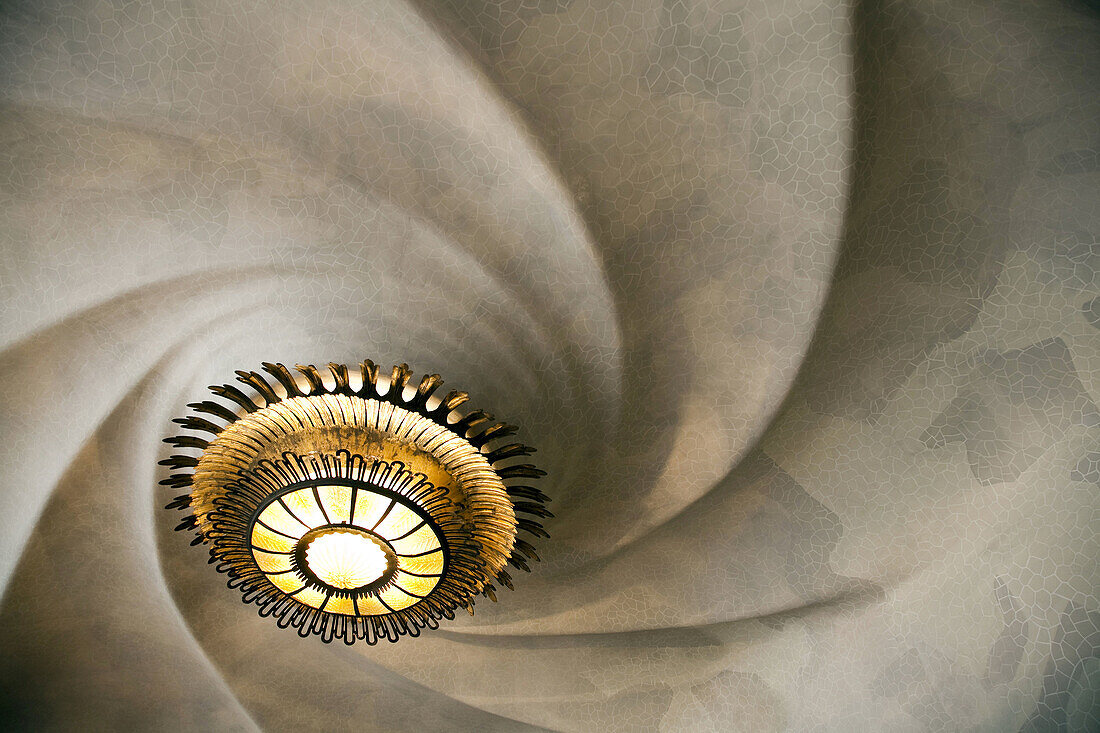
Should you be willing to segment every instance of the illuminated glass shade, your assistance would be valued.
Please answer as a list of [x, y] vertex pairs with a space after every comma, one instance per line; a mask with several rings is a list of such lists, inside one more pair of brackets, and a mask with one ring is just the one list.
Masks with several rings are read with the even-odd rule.
[[299, 596], [302, 602], [319, 609], [348, 614], [382, 614], [407, 608], [429, 595], [442, 578], [445, 567], [444, 538], [428, 515], [396, 494], [381, 493], [366, 483], [299, 488], [271, 495], [257, 515], [251, 530], [251, 549], [257, 564], [271, 583], [291, 597]]
[[[264, 370], [276, 378], [279, 390], [256, 372], [238, 372], [238, 379], [252, 388], [252, 396], [230, 385], [210, 388], [235, 406], [209, 401], [190, 404], [200, 415], [177, 420], [184, 428], [213, 434], [213, 440], [187, 435], [166, 439], [179, 449], [194, 449], [199, 455], [175, 455], [161, 463], [179, 469], [194, 469], [168, 477], [161, 483], [190, 489], [168, 506], [192, 512], [177, 528], [196, 531], [195, 543], [206, 543], [218, 570], [267, 616], [306, 635], [372, 643], [434, 627], [460, 606], [472, 611], [474, 595], [495, 598], [495, 582], [512, 587], [506, 564], [528, 571], [527, 559], [538, 559], [533, 547], [517, 533], [547, 536], [540, 523], [520, 515], [551, 516], [543, 506], [548, 498], [528, 483], [543, 472], [512, 459], [534, 452], [528, 446], [501, 441], [516, 430], [477, 410], [461, 417], [455, 409], [467, 400], [464, 392], [452, 392], [441, 400], [430, 399], [440, 380], [436, 374], [425, 377], [407, 400], [404, 395], [409, 373], [407, 366], [395, 367], [388, 385], [380, 386], [376, 367], [369, 360], [361, 365], [361, 387], [352, 390], [346, 366], [330, 364], [335, 387], [327, 388], [314, 367], [301, 367], [302, 385], [280, 364], [264, 364]], [[219, 417], [225, 424], [212, 423], [206, 416]]]
[[320, 529], [317, 535], [308, 541], [299, 541], [304, 548], [304, 565], [325, 586], [352, 592], [377, 582], [386, 575], [388, 568], [387, 544], [367, 534], [350, 531], [339, 525]]

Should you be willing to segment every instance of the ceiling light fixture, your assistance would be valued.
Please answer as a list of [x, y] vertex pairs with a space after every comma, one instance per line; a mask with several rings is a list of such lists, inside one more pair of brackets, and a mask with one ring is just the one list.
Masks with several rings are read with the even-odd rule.
[[421, 633], [462, 606], [472, 614], [475, 595], [495, 600], [496, 583], [513, 588], [506, 564], [529, 572], [528, 559], [539, 560], [534, 548], [516, 532], [549, 537], [540, 523], [517, 514], [548, 517], [547, 496], [529, 484], [545, 472], [514, 459], [534, 453], [534, 448], [501, 440], [517, 431], [480, 410], [459, 414], [468, 393], [453, 390], [441, 399], [432, 396], [442, 382], [439, 375], [425, 375], [414, 390], [408, 365], [395, 366], [387, 380], [368, 359], [354, 388], [347, 365], [329, 363], [330, 385], [314, 366], [296, 366], [300, 379], [281, 364], [263, 363], [272, 383], [257, 371], [235, 373], [252, 395], [230, 384], [209, 387], [223, 402], [203, 401], [188, 405], [198, 414], [173, 420], [189, 432], [212, 434], [212, 439], [189, 434], [164, 439], [180, 451], [160, 463], [178, 471], [160, 484], [189, 490], [167, 506], [191, 512], [175, 529], [195, 531], [194, 544], [207, 543], [215, 569], [228, 575], [228, 587], [240, 589], [244, 601], [258, 604], [261, 616], [273, 616], [281, 627], [330, 640], [378, 642]]

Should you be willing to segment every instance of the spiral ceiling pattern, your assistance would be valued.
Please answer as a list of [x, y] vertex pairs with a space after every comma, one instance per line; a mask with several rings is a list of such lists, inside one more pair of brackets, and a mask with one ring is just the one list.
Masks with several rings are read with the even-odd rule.
[[[0, 252], [0, 372], [6, 380], [0, 490], [0, 716], [7, 728], [77, 730], [1084, 730], [1097, 727], [1100, 680], [1100, 302], [1097, 14], [1084, 2], [607, 0], [292, 2], [155, 0], [151, 2], [11, 2], [0, 7]], [[283, 630], [243, 606], [162, 511], [171, 419], [243, 364], [357, 362], [365, 356], [445, 375], [487, 410], [523, 425], [555, 502], [542, 562], [506, 600], [395, 645], [322, 645]]]

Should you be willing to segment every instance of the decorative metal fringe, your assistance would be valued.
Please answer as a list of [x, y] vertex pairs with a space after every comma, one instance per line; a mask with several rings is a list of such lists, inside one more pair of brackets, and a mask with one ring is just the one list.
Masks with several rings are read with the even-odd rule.
[[[301, 636], [319, 635], [325, 643], [339, 638], [349, 645], [358, 639], [374, 645], [380, 638], [393, 642], [404, 635], [418, 636], [422, 628], [437, 629], [439, 619], [453, 619], [455, 609], [462, 607], [473, 613], [476, 575], [485, 563], [460, 542], [449, 544], [449, 582], [440, 582], [427, 598], [403, 610], [381, 616], [352, 616], [327, 612], [303, 604], [274, 587], [255, 563], [247, 534], [253, 509], [290, 477], [316, 475], [354, 479], [367, 476], [374, 463], [346, 450], [315, 458], [307, 468], [302, 457], [287, 452], [279, 461], [262, 461], [256, 470], [238, 476], [208, 514], [205, 532], [193, 512], [187, 515], [174, 529], [196, 533], [191, 545], [210, 544], [210, 562], [229, 577], [227, 586], [241, 590], [244, 602], [258, 604], [260, 616], [273, 617], [281, 628], [295, 628]], [[455, 389], [429, 408], [428, 403], [443, 382], [438, 374], [424, 375], [408, 400], [404, 395], [412, 374], [407, 364], [393, 366], [385, 392], [379, 382], [379, 367], [369, 359], [360, 363], [361, 387], [353, 390], [347, 365], [330, 363], [331, 389], [314, 365], [296, 365], [307, 385], [300, 385], [292, 372], [280, 363], [262, 363], [262, 368], [282, 389], [283, 395], [258, 371], [237, 371], [237, 380], [255, 392], [253, 397], [231, 384], [212, 385], [209, 391], [229, 404], [207, 400], [188, 404], [196, 414], [172, 420], [190, 433], [205, 433], [216, 437], [229, 425], [243, 417], [289, 398], [342, 394], [387, 403], [429, 419], [476, 447], [503, 483], [516, 513], [541, 518], [553, 517], [545, 505], [552, 499], [530, 484], [546, 474], [532, 464], [510, 462], [536, 452], [532, 447], [502, 440], [516, 433], [516, 426], [494, 421], [493, 415], [477, 409], [461, 415], [456, 410], [468, 402], [469, 394]], [[160, 463], [176, 471], [158, 483], [176, 489], [190, 489], [199, 458], [175, 453]], [[450, 502], [433, 485], [434, 494], [419, 496], [416, 485], [406, 485], [411, 499], [438, 518], [438, 525], [450, 542], [462, 528], [433, 509]], [[529, 573], [528, 560], [541, 561], [533, 545], [517, 536], [507, 563]], [[163, 439], [177, 449], [207, 449], [213, 441], [193, 434], [184, 434]], [[542, 524], [528, 517], [516, 517], [517, 530], [539, 537], [549, 537]], [[185, 492], [168, 503], [165, 508], [192, 511], [192, 495]], [[503, 586], [514, 589], [511, 575], [501, 568], [493, 578]], [[480, 594], [496, 601], [495, 585], [485, 584]]]

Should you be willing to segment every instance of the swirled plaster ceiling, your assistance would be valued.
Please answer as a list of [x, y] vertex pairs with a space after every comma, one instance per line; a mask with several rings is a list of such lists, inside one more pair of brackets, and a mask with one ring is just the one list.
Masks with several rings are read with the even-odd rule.
[[[282, 3], [159, 0], [147, 3], [5, 3], [0, 22], [0, 179], [3, 408], [0, 497], [0, 684], [8, 727], [37, 729], [328, 730], [1049, 730], [1097, 726], [1100, 679], [1100, 492], [1097, 18], [1084, 3], [929, 0], [858, 4], [760, 0]], [[520, 423], [539, 453], [556, 514], [543, 564], [503, 601], [418, 640], [351, 649], [288, 635], [247, 609], [178, 534], [156, 487], [171, 419], [209, 385], [260, 361], [356, 363], [366, 357], [445, 374], [492, 411]]]

